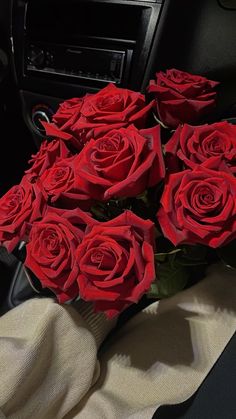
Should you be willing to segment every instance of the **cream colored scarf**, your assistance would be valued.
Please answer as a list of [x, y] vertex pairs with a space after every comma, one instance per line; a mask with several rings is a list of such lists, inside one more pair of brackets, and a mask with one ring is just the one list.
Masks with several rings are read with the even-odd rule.
[[[31, 300], [12, 310], [0, 319], [0, 418], [21, 419], [151, 419], [157, 407], [165, 403], [178, 403], [188, 398], [197, 390], [236, 330], [236, 277], [235, 272], [218, 265], [210, 268], [206, 278], [191, 288], [173, 297], [151, 305], [135, 316], [101, 345], [106, 336], [115, 324], [105, 319], [104, 315], [93, 315], [89, 304], [80, 302], [72, 306], [67, 305], [61, 306], [49, 299], [37, 299]], [[96, 350], [101, 347], [98, 357]]]

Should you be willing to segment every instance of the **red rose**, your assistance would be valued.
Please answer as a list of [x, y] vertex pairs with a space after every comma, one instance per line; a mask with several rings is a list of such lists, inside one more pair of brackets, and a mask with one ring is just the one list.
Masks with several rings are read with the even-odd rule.
[[133, 125], [128, 127], [112, 130], [102, 137], [96, 140], [91, 139], [78, 156], [78, 171], [84, 183], [84, 188], [88, 195], [95, 199], [102, 200], [108, 200], [113, 197], [131, 197], [139, 194], [149, 187], [156, 185], [165, 176], [165, 170], [160, 139], [160, 126], [148, 129], [138, 131]]
[[29, 225], [42, 216], [46, 208], [46, 202], [41, 191], [36, 184], [31, 184], [28, 180], [27, 176], [24, 176], [20, 184], [12, 187], [5, 195], [0, 198], [0, 244], [5, 246], [10, 253], [21, 240], [25, 240], [28, 233]]
[[234, 174], [236, 174], [236, 126], [226, 122], [219, 122], [210, 125], [192, 126], [186, 124], [182, 127], [179, 127], [166, 145], [165, 148], [168, 164], [170, 171], [174, 171], [180, 168], [179, 162], [183, 162], [187, 167], [192, 168], [209, 160], [220, 156], [225, 162], [229, 169]]
[[39, 179], [38, 185], [42, 189], [49, 199], [51, 204], [64, 208], [72, 209], [78, 207], [78, 206], [83, 209], [88, 209], [91, 205], [91, 199], [84, 190], [81, 184], [79, 174], [77, 168], [76, 169], [77, 155], [69, 158], [60, 160], [56, 162], [53, 166], [46, 170], [43, 174]]
[[76, 138], [71, 130], [71, 128], [75, 122], [80, 116], [80, 110], [83, 102], [83, 98], [72, 98], [61, 103], [57, 111], [54, 115], [52, 119], [53, 123], [49, 123], [42, 121], [42, 124], [44, 127], [48, 136], [51, 136], [65, 141], [73, 145], [76, 149], [80, 150], [84, 144], [81, 144], [80, 139]]
[[182, 123], [195, 123], [212, 110], [215, 105], [216, 93], [214, 89], [219, 83], [198, 75], [194, 75], [174, 69], [170, 69], [165, 72], [156, 73], [156, 80], [151, 80], [149, 85], [147, 91], [155, 95], [157, 110], [160, 120], [169, 127], [175, 128]]
[[39, 151], [33, 156], [29, 162], [33, 165], [24, 173], [26, 173], [32, 176], [39, 176], [43, 174], [45, 170], [52, 166], [58, 159], [62, 158], [66, 158], [70, 156], [70, 153], [63, 141], [58, 140], [48, 141], [46, 140], [41, 143]]
[[161, 207], [157, 213], [157, 217], [163, 232], [164, 236], [168, 238], [175, 246], [183, 243], [192, 244], [203, 244], [215, 248], [222, 246], [228, 243], [236, 237], [236, 180], [232, 175], [222, 171], [218, 172], [201, 165], [202, 166], [196, 166], [194, 170], [188, 170], [170, 175], [161, 199]]
[[86, 233], [76, 252], [76, 256], [79, 267], [79, 272], [78, 281], [81, 298], [87, 301], [93, 301], [95, 305], [95, 311], [104, 311], [108, 318], [112, 318], [133, 303], [137, 303], [142, 296], [150, 287], [155, 278], [154, 255], [154, 225], [151, 221], [141, 219], [129, 211], [126, 211], [118, 217], [108, 222], [88, 226]]
[[[75, 145], [74, 138], [77, 142], [77, 148], [80, 149], [82, 145], [92, 138], [95, 139], [105, 135], [109, 130], [127, 126], [129, 124], [133, 124], [139, 128], [144, 128], [147, 115], [153, 105], [154, 101], [146, 105], [145, 98], [141, 93], [117, 87], [112, 83], [107, 86], [95, 94], [89, 94], [84, 97], [82, 105], [78, 113], [69, 120], [70, 128], [65, 130], [65, 125], [59, 127], [55, 124], [44, 123], [47, 135], [54, 136], [70, 141]], [[73, 125], [71, 123], [73, 119]]]
[[72, 98], [61, 103], [57, 111], [54, 115], [52, 119], [54, 123], [56, 123], [57, 127], [58, 127], [65, 131], [69, 130], [78, 116], [80, 112], [83, 101], [83, 98]]
[[75, 257], [75, 252], [83, 237], [85, 228], [89, 218], [87, 214], [78, 209], [66, 211], [49, 208], [46, 212], [42, 220], [34, 223], [30, 235], [29, 242], [26, 246], [26, 250], [27, 254], [25, 262], [25, 266], [29, 268], [36, 276], [40, 281], [43, 287], [50, 288], [57, 296], [60, 303], [76, 298], [79, 293], [77, 281], [78, 272], [78, 268]]

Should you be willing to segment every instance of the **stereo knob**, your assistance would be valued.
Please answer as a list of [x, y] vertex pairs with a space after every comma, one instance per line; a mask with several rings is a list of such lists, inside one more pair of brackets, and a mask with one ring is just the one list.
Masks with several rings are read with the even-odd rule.
[[43, 68], [45, 63], [45, 51], [39, 47], [31, 46], [28, 53], [28, 62], [38, 68]]
[[38, 104], [33, 107], [31, 115], [31, 119], [34, 127], [37, 131], [39, 133], [42, 135], [45, 135], [45, 130], [42, 124], [41, 123], [42, 121], [47, 122], [51, 122], [51, 119], [54, 112], [48, 105], [44, 104]]
[[44, 128], [41, 123], [41, 121], [48, 122], [50, 122], [50, 120], [48, 116], [44, 111], [38, 110], [32, 114], [32, 121], [36, 129], [43, 133], [45, 132]]

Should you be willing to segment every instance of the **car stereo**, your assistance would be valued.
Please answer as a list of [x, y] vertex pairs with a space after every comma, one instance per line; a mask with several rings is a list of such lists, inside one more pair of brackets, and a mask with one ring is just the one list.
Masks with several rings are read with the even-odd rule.
[[40, 144], [45, 135], [41, 125], [41, 120], [49, 121], [62, 101], [71, 97], [82, 97], [86, 94], [93, 94], [109, 83], [113, 83], [120, 87], [144, 92], [146, 87], [145, 79], [150, 70], [149, 60], [151, 60], [152, 47], [156, 38], [157, 25], [162, 5], [162, 0], [32, 0], [12, 0], [12, 36], [11, 40], [13, 53], [14, 70], [20, 95], [25, 122], [34, 136], [36, 145]]
[[132, 49], [117, 50], [113, 49], [96, 48], [81, 46], [77, 46], [37, 43], [29, 43], [26, 52], [26, 72], [46, 75], [50, 77], [65, 76], [73, 82], [73, 79], [80, 79], [97, 81], [106, 83], [111, 82], [118, 84], [124, 81], [126, 74], [128, 74], [132, 56]]

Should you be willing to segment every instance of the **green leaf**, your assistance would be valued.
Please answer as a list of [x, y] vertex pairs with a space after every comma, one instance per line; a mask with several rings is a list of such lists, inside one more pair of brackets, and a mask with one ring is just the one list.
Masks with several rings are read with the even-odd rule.
[[205, 261], [200, 261], [188, 260], [184, 260], [184, 258], [178, 258], [177, 261], [180, 265], [188, 267], [186, 266], [194, 266], [205, 265], [209, 262]]
[[151, 205], [150, 204], [148, 198], [148, 192], [146, 189], [144, 192], [136, 196], [136, 199], [140, 200], [147, 206]]
[[172, 263], [168, 262], [157, 265], [156, 272], [157, 276], [156, 280], [152, 283], [147, 295], [148, 298], [153, 298], [160, 299], [172, 296], [178, 292], [184, 289], [189, 279], [190, 273], [186, 268], [182, 266], [177, 263]]
[[206, 246], [200, 245], [186, 245], [182, 247], [183, 252], [183, 256], [184, 258], [198, 261], [200, 260], [204, 260], [207, 254], [208, 249]]
[[99, 220], [103, 220], [101, 221], [107, 220], [107, 218], [103, 211], [103, 209], [102, 209], [97, 206], [93, 206], [92, 208], [91, 206], [91, 211], [94, 216]]
[[216, 251], [218, 255], [225, 265], [229, 266], [233, 268], [236, 268], [236, 240], [232, 240], [228, 245], [218, 248]]
[[150, 288], [147, 294], [147, 297], [150, 298], [160, 298], [159, 294], [158, 283], [155, 279], [155, 282], [152, 283]]
[[172, 255], [175, 255], [177, 253], [182, 252], [182, 249], [175, 249], [169, 252], [165, 252], [155, 253], [155, 255], [154, 256], [156, 261], [160, 262], [164, 262], [167, 258], [168, 257]]
[[176, 263], [165, 263], [157, 266], [157, 275], [159, 279], [158, 284], [158, 290], [159, 294], [162, 298], [167, 297], [174, 295], [185, 287], [187, 283], [189, 276], [189, 271], [183, 266]]
[[165, 262], [166, 259], [168, 254], [166, 253], [158, 253], [160, 254], [155, 254], [155, 261], [160, 262]]
[[178, 263], [184, 266], [192, 266], [203, 265], [207, 263], [207, 257], [208, 249], [206, 246], [198, 245], [186, 245], [182, 247], [182, 252], [177, 258]]
[[112, 208], [116, 207], [120, 209], [123, 209], [127, 207], [129, 199], [126, 197], [122, 197], [124, 198], [115, 198], [108, 201], [107, 201], [106, 205], [109, 207], [114, 207]]

